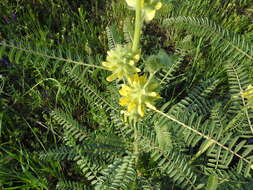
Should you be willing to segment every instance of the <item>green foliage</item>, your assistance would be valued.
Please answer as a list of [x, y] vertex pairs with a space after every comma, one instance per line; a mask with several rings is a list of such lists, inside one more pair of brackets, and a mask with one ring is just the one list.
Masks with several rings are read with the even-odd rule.
[[191, 17], [177, 17], [175, 18], [170, 18], [164, 21], [164, 26], [167, 27], [174, 25], [177, 27], [184, 27], [189, 30], [193, 33], [198, 35], [200, 36], [204, 36], [206, 40], [211, 39], [211, 43], [213, 44], [213, 48], [226, 60], [229, 62], [240, 61], [244, 61], [244, 59], [248, 59], [249, 62], [253, 59], [252, 55], [252, 51], [253, 51], [249, 44], [245, 40], [245, 38], [237, 34], [228, 31], [223, 29], [214, 23], [208, 20], [207, 18], [203, 19]]
[[131, 186], [131, 183], [135, 180], [136, 172], [134, 168], [135, 163], [134, 165], [135, 157], [133, 156], [129, 156], [125, 157], [121, 160], [114, 160], [116, 161], [111, 164], [107, 166], [109, 167], [105, 169], [101, 172], [102, 176], [98, 178], [98, 185], [94, 188], [97, 189], [106, 189], [115, 190], [120, 188], [121, 189], [129, 189], [129, 186]]
[[88, 130], [83, 127], [82, 127], [72, 118], [68, 115], [63, 112], [56, 111], [51, 113], [52, 118], [56, 120], [57, 122], [63, 126], [65, 131], [64, 131], [67, 136], [71, 137], [80, 141], [84, 140], [87, 136]]
[[86, 190], [89, 188], [85, 188], [87, 187], [82, 183], [81, 182], [69, 181], [61, 181], [59, 182], [58, 183], [56, 189], [63, 190], [75, 189], [76, 190]]
[[[252, 61], [253, 57], [252, 40], [248, 18], [249, 0], [244, 0], [227, 2], [223, 1], [180, 0], [178, 1], [166, 1], [158, 19], [144, 26], [142, 42], [144, 53], [138, 66], [151, 72], [156, 71], [154, 77], [161, 85], [160, 93], [162, 97], [153, 109], [151, 106], [142, 120], [131, 120], [123, 115], [118, 104], [121, 82], [117, 81], [109, 84], [104, 80], [108, 73], [99, 65], [106, 50], [114, 48], [118, 44], [133, 43], [132, 14], [127, 10], [125, 1], [104, 3], [93, 1], [71, 3], [67, 1], [52, 2], [38, 1], [34, 10], [23, 5], [14, 10], [18, 16], [28, 10], [21, 23], [21, 16], [12, 24], [0, 24], [0, 128], [1, 146], [0, 159], [0, 184], [5, 189], [124, 189], [207, 189], [251, 189], [252, 184], [253, 148], [252, 142], [253, 134], [253, 111], [247, 106], [247, 101], [241, 94], [253, 81]], [[49, 18], [41, 15], [41, 11], [48, 2]], [[10, 19], [11, 11], [4, 10], [0, 17], [6, 16]], [[40, 161], [27, 150], [39, 152]], [[26, 148], [12, 150], [11, 146], [20, 147], [19, 143]], [[4, 1], [6, 7], [12, 7], [13, 3]], [[238, 11], [241, 8], [245, 13], [242, 18]], [[25, 34], [21, 40], [17, 38], [20, 33]], [[16, 21], [19, 27], [13, 30]], [[59, 6], [66, 7], [58, 10]], [[60, 10], [62, 18], [58, 16]], [[14, 81], [15, 76], [20, 77]], [[150, 39], [155, 39], [149, 44]]]
[[5, 187], [5, 189], [49, 189], [54, 185], [47, 182], [49, 178], [53, 179], [58, 178], [63, 176], [59, 169], [59, 163], [54, 162], [50, 161], [45, 162], [39, 161], [37, 155], [34, 155], [28, 152], [24, 151], [23, 147], [20, 147], [19, 150], [11, 150], [11, 147], [3, 146], [1, 148], [0, 167], [1, 165], [0, 178], [0, 183], [2, 187]]
[[210, 175], [208, 179], [208, 184], [206, 188], [206, 190], [216, 190], [218, 185], [218, 183], [217, 176], [213, 175]]

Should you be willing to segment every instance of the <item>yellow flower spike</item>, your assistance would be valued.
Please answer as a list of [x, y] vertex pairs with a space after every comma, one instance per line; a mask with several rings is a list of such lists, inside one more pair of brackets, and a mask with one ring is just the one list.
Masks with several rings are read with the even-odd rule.
[[111, 82], [117, 78], [118, 78], [118, 75], [115, 73], [111, 75], [106, 78], [107, 81], [110, 82]]
[[122, 79], [124, 77], [128, 78], [127, 77], [132, 75], [135, 73], [140, 72], [140, 69], [139, 69], [133, 65], [137, 62], [135, 56], [136, 58], [136, 54], [132, 53], [131, 47], [129, 46], [127, 46], [117, 45], [115, 48], [107, 52], [107, 54], [106, 61], [105, 61], [101, 63], [105, 68], [106, 69], [112, 72], [112, 74], [111, 75], [107, 77], [107, 81], [111, 82], [112, 81], [118, 78], [118, 79]]
[[[146, 22], [148, 22], [152, 20], [155, 16], [156, 11], [160, 9], [162, 7], [162, 3], [160, 1], [156, 0], [142, 0], [141, 4], [142, 12], [144, 13], [142, 13]], [[129, 7], [134, 8], [132, 9], [136, 9], [136, 0], [126, 0], [127, 3]]]
[[159, 94], [153, 91], [158, 87], [158, 84], [154, 85], [155, 82], [147, 80], [146, 76], [138, 76], [138, 74], [136, 74], [128, 78], [128, 85], [124, 84], [119, 91], [120, 95], [122, 96], [119, 101], [119, 104], [127, 107], [127, 111], [130, 116], [139, 116], [143, 117], [144, 116], [147, 105], [151, 105], [154, 104], [154, 101], [160, 98]]

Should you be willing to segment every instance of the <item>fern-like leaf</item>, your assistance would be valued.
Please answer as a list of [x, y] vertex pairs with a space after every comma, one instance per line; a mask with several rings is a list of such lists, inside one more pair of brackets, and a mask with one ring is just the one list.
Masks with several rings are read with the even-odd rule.
[[197, 187], [196, 183], [197, 177], [194, 173], [190, 166], [182, 156], [184, 155], [180, 154], [176, 153], [178, 152], [165, 153], [158, 151], [153, 150], [152, 153], [151, 157], [153, 161], [157, 162], [160, 171], [165, 174], [169, 176], [175, 184], [179, 185], [180, 187], [188, 189], [193, 189]]
[[79, 123], [75, 120], [70, 115], [58, 110], [54, 110], [56, 111], [51, 112], [51, 115], [55, 121], [56, 120], [60, 125], [62, 125], [66, 131], [66, 136], [73, 137], [78, 140], [81, 141], [86, 138], [88, 134], [88, 130], [85, 128], [79, 125]]
[[80, 70], [81, 69], [76, 68], [73, 70], [72, 71], [69, 67], [68, 69], [67, 67], [66, 72], [79, 88], [83, 90], [83, 93], [85, 97], [89, 100], [89, 103], [93, 103], [98, 107], [103, 108], [107, 111], [112, 110], [118, 110], [109, 102], [108, 102], [106, 98], [101, 95], [101, 94], [95, 85], [90, 84]]
[[39, 158], [42, 160], [55, 160], [59, 161], [64, 160], [73, 160], [77, 154], [77, 152], [73, 148], [66, 146], [62, 146], [62, 147], [49, 150], [47, 152], [43, 152], [39, 153]]
[[124, 158], [120, 160], [116, 160], [113, 164], [109, 165], [107, 169], [106, 169], [101, 173], [104, 175], [99, 178], [99, 183], [95, 189], [104, 190], [115, 190], [122, 189], [127, 190], [135, 180], [136, 174], [134, 167], [135, 167], [135, 156], [125, 156]]
[[112, 49], [116, 47], [116, 45], [117, 45], [113, 35], [112, 30], [110, 27], [106, 27], [107, 38], [108, 40], [108, 45], [109, 49]]
[[163, 24], [166, 27], [174, 25], [174, 26], [179, 27], [187, 28], [188, 29], [196, 35], [203, 36], [201, 37], [205, 36], [208, 39], [212, 40], [212, 44], [216, 43], [215, 44], [216, 51], [219, 50], [223, 57], [224, 58], [229, 58], [229, 60], [233, 62], [235, 60], [240, 61], [245, 58], [250, 60], [251, 62], [253, 59], [253, 50], [249, 43], [247, 43], [243, 36], [239, 36], [238, 34], [230, 32], [221, 28], [221, 27], [206, 18], [199, 18], [180, 16], [178, 17], [173, 17], [165, 20]]
[[58, 182], [56, 186], [56, 190], [71, 190], [69, 189], [74, 190], [90, 190], [92, 189], [88, 187], [83, 183], [74, 181], [70, 181], [62, 180]]

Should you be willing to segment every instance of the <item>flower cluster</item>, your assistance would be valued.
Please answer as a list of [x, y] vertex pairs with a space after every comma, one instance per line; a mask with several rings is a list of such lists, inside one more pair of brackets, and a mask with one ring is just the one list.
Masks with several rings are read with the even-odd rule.
[[158, 87], [158, 83], [149, 81], [147, 80], [146, 76], [139, 76], [136, 74], [129, 78], [128, 80], [129, 84], [124, 84], [119, 92], [122, 97], [120, 98], [119, 103], [119, 104], [123, 106], [127, 106], [128, 110], [127, 110], [130, 115], [140, 115], [142, 118], [144, 115], [146, 106], [154, 103], [154, 101], [160, 98], [159, 94], [153, 91]]
[[137, 61], [138, 61], [140, 57], [139, 54], [133, 54], [131, 49], [129, 46], [125, 46], [117, 45], [116, 47], [111, 50], [107, 52], [106, 62], [102, 62], [102, 65], [108, 70], [112, 72], [112, 76], [111, 74], [108, 78], [107, 76], [107, 81], [111, 82], [112, 81], [118, 78], [119, 79], [127, 78], [133, 74], [140, 71], [141, 70], [134, 66]]
[[139, 60], [139, 54], [134, 54], [129, 46], [124, 46], [118, 45], [113, 49], [107, 52], [108, 54], [106, 60], [106, 62], [102, 62], [102, 65], [108, 70], [113, 73], [108, 77], [107, 76], [107, 81], [112, 81], [116, 79], [126, 79], [127, 84], [123, 84], [119, 92], [122, 97], [119, 99], [119, 104], [127, 107], [127, 115], [132, 117], [136, 117], [140, 116], [143, 117], [147, 106], [151, 106], [154, 102], [156, 100], [160, 98], [159, 94], [155, 92], [155, 91], [159, 85], [150, 78], [149, 79], [144, 75], [140, 77], [137, 73], [141, 71], [139, 68], [135, 67], [135, 63]]
[[249, 85], [246, 90], [245, 92], [241, 93], [242, 96], [247, 99], [248, 103], [249, 106], [251, 106], [249, 107], [253, 109], [253, 86], [251, 85]]
[[[136, 31], [133, 42], [133, 47], [118, 45], [107, 53], [106, 61], [101, 62], [105, 69], [110, 71], [113, 73], [107, 77], [107, 81], [111, 82], [116, 79], [123, 80], [124, 83], [119, 91], [120, 95], [122, 96], [119, 101], [119, 105], [127, 107], [127, 111], [123, 112], [128, 116], [136, 118], [140, 116], [143, 117], [145, 113], [146, 108], [149, 107], [149, 108], [153, 107], [154, 101], [160, 98], [159, 94], [155, 91], [159, 85], [152, 78], [155, 72], [153, 67], [148, 67], [152, 69], [144, 69], [144, 71], [148, 71], [150, 75], [148, 79], [145, 75], [139, 76], [138, 74], [141, 70], [134, 65], [139, 61], [140, 57], [139, 51], [137, 51], [138, 45], [140, 39], [138, 34], [140, 34], [141, 27], [140, 27], [136, 26], [135, 31]], [[142, 11], [145, 21], [149, 21], [153, 19], [155, 15], [156, 10], [160, 9], [162, 5], [158, 0], [138, 0], [139, 5], [138, 3], [137, 10]], [[127, 4], [132, 8], [136, 8], [137, 0], [126, 0]], [[143, 21], [141, 17], [137, 17], [135, 22], [140, 26], [140, 23]], [[156, 65], [155, 69], [156, 71], [158, 67]], [[139, 11], [135, 13], [138, 15]]]
[[[142, 0], [141, 3], [142, 13], [146, 22], [151, 21], [155, 16], [156, 11], [160, 9], [162, 7], [162, 3], [160, 1], [156, 0]], [[127, 3], [129, 7], [133, 8], [134, 10], [136, 7], [136, 0], [126, 0]]]

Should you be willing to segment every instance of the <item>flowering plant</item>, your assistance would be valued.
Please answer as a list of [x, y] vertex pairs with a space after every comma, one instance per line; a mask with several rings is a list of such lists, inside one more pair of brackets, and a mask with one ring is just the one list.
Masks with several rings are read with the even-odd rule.
[[[142, 0], [141, 3], [142, 13], [145, 21], [147, 22], [152, 20], [155, 16], [156, 11], [160, 9], [162, 7], [162, 3], [157, 0]], [[134, 8], [132, 9], [136, 9], [136, 0], [126, 0], [127, 3], [129, 7]]]
[[107, 54], [106, 62], [102, 62], [102, 64], [105, 68], [113, 73], [113, 74], [108, 77], [107, 76], [107, 81], [111, 82], [112, 81], [118, 78], [119, 79], [123, 79], [123, 77], [130, 77], [128, 76], [134, 73], [139, 72], [140, 72], [140, 69], [139, 69], [133, 65], [139, 60], [139, 55], [132, 52], [130, 47], [129, 46], [125, 46], [117, 45], [115, 48], [107, 52], [108, 56]]
[[153, 82], [148, 82], [148, 81], [145, 75], [141, 76], [139, 76], [136, 74], [128, 79], [129, 83], [127, 84], [123, 84], [121, 89], [119, 92], [122, 97], [120, 98], [119, 103], [120, 105], [129, 107], [128, 108], [128, 113], [132, 115], [138, 115], [138, 114], [143, 117], [145, 112], [146, 106], [153, 104], [155, 100], [159, 99], [160, 97], [155, 91], [158, 85], [158, 83], [151, 81]]
[[[160, 1], [154, 0], [126, 0], [128, 5], [136, 10], [135, 28], [135, 32], [134, 39], [132, 47], [129, 45], [124, 46], [118, 45], [113, 49], [107, 52], [106, 61], [102, 62], [102, 64], [106, 70], [112, 71], [112, 74], [106, 78], [110, 82], [116, 79], [123, 80], [124, 82], [119, 92], [122, 97], [120, 98], [119, 103], [122, 106], [126, 106], [128, 110], [123, 113], [132, 118], [138, 118], [139, 116], [143, 117], [147, 106], [153, 107], [154, 101], [160, 98], [159, 94], [155, 92], [159, 85], [153, 79], [155, 72], [149, 70], [150, 74], [149, 79], [144, 75], [140, 76], [138, 74], [141, 70], [135, 66], [140, 58], [140, 51], [139, 47], [140, 35], [141, 26], [144, 18], [145, 21], [149, 21], [153, 19], [155, 15], [156, 10], [160, 9], [162, 5]], [[148, 66], [150, 67], [150, 63]]]

